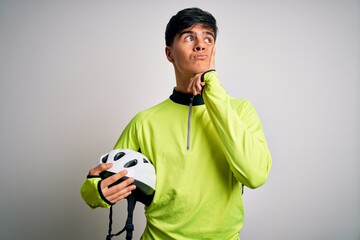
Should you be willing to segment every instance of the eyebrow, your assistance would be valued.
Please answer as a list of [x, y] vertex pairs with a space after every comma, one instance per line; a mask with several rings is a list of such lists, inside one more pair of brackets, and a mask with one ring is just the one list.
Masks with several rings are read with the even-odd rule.
[[[185, 30], [179, 33], [179, 39], [182, 35], [187, 34], [194, 34], [195, 32], [191, 30]], [[204, 33], [211, 36], [215, 39], [215, 37], [213, 33], [208, 31], [204, 31], [203, 33]]]

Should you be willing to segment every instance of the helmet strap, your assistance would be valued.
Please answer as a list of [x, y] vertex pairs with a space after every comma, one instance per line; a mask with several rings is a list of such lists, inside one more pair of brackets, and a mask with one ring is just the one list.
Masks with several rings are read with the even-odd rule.
[[121, 234], [125, 231], [127, 232], [126, 235], [126, 240], [131, 240], [133, 235], [134, 228], [133, 221], [133, 214], [136, 203], [135, 195], [134, 194], [130, 194], [127, 198], [128, 207], [127, 205], [128, 214], [127, 218], [126, 223], [123, 229], [117, 233], [116, 234], [112, 234], [112, 220], [113, 210], [113, 206], [110, 207], [109, 220], [109, 224], [108, 235], [106, 236], [106, 240], [110, 240], [113, 238], [111, 237], [117, 236]]

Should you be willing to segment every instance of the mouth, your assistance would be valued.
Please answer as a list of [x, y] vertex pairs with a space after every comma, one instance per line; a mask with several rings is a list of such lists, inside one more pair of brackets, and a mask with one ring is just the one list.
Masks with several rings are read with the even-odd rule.
[[197, 60], [205, 60], [208, 56], [205, 54], [197, 54], [193, 57]]

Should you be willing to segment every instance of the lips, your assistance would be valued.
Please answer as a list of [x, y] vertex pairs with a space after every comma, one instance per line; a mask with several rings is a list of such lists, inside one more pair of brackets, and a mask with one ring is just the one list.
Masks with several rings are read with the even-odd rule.
[[205, 54], [197, 54], [193, 57], [197, 60], [205, 60], [207, 57], [207, 55]]

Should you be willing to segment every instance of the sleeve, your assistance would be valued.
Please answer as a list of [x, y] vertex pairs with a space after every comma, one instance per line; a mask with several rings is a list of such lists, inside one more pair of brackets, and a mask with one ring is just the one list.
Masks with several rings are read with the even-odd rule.
[[[99, 190], [99, 185], [101, 180], [100, 176], [88, 176], [87, 178], [81, 187], [81, 195], [84, 201], [92, 208], [102, 207], [105, 208], [110, 208], [111, 204], [106, 199]], [[114, 147], [114, 149], [129, 149], [138, 150], [139, 148], [138, 140], [136, 132], [136, 117], [131, 120], [131, 121], [126, 127], [122, 133], [120, 137]]]
[[100, 176], [88, 176], [84, 183], [82, 184], [81, 191], [81, 195], [84, 201], [92, 208], [102, 207], [105, 208], [110, 208], [111, 204], [108, 203], [103, 197], [98, 188], [101, 180]]
[[204, 73], [201, 80], [206, 83], [202, 95], [211, 120], [215, 127], [223, 144], [222, 148], [227, 160], [234, 175], [237, 180], [249, 188], [256, 188], [264, 184], [268, 177], [272, 162], [271, 155], [262, 129], [262, 125], [258, 116], [253, 106], [249, 101], [231, 98], [219, 83], [217, 72], [213, 70]]
[[130, 122], [126, 127], [120, 136], [114, 147], [114, 149], [131, 149], [135, 151], [138, 151], [140, 147], [138, 135], [137, 133], [139, 114], [137, 114]]

